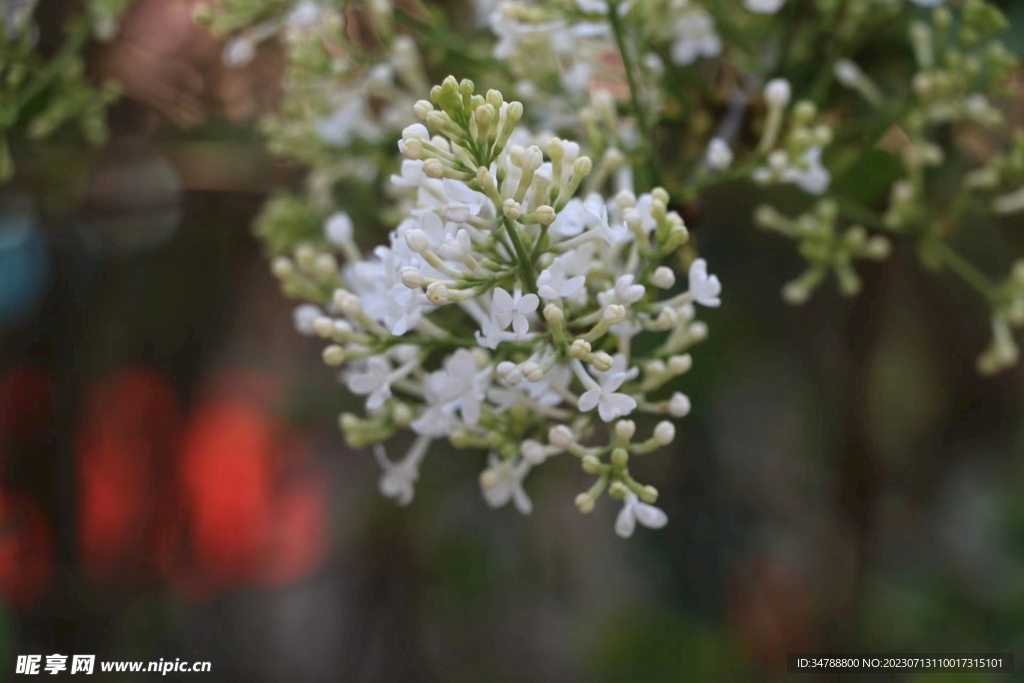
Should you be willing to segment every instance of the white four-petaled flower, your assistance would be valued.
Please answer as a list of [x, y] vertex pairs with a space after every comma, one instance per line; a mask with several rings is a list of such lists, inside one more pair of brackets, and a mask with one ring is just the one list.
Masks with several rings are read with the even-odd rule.
[[627, 492], [623, 503], [623, 507], [616, 520], [615, 527], [616, 534], [623, 538], [628, 538], [633, 534], [637, 522], [646, 527], [653, 529], [658, 529], [664, 527], [668, 520], [667, 515], [660, 509], [652, 505], [641, 502], [636, 494], [632, 492]]
[[529, 321], [527, 316], [537, 310], [539, 303], [538, 295], [532, 293], [524, 295], [517, 287], [512, 294], [499, 287], [493, 290], [492, 315], [500, 330], [505, 330], [511, 324], [514, 333], [519, 336], [529, 333]]
[[721, 303], [719, 296], [722, 290], [719, 280], [716, 275], [708, 275], [707, 268], [707, 262], [703, 259], [697, 259], [692, 264], [689, 271], [689, 292], [694, 301], [704, 306], [711, 307], [718, 307]]
[[578, 377], [588, 389], [579, 398], [577, 406], [581, 412], [588, 412], [597, 408], [601, 421], [610, 422], [617, 418], [630, 414], [637, 406], [637, 401], [630, 395], [623, 393], [618, 393], [619, 388], [627, 381], [635, 377], [637, 373], [635, 368], [628, 371], [618, 371], [613, 367], [612, 371], [603, 374], [597, 382], [585, 372], [578, 361], [573, 361], [573, 367]]

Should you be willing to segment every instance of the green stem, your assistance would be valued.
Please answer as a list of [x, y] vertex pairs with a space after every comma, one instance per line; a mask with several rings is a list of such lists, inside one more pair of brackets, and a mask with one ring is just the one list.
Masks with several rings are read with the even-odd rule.
[[624, 26], [619, 15], [620, 0], [608, 0], [608, 17], [623, 63], [629, 89], [631, 102], [643, 142], [641, 149], [645, 157], [649, 183], [644, 184], [643, 189], [647, 189], [648, 185], [652, 187], [659, 183], [659, 175], [653, 154], [654, 145], [653, 132], [651, 125], [640, 102], [639, 88], [633, 56], [626, 42]]
[[59, 51], [41, 72], [37, 74], [30, 85], [19, 93], [6, 107], [16, 118], [20, 110], [26, 106], [56, 80], [69, 64], [81, 51], [91, 34], [92, 24], [88, 21], [82, 18], [73, 29]]
[[998, 298], [997, 287], [988, 277], [958, 253], [946, 241], [939, 239], [934, 239], [927, 242], [927, 247], [930, 252], [934, 256], [950, 270], [989, 301], [993, 302]]
[[524, 285], [528, 292], [536, 292], [536, 283], [533, 272], [532, 261], [523, 244], [513, 223], [506, 218], [503, 223], [516, 254], [517, 264]]

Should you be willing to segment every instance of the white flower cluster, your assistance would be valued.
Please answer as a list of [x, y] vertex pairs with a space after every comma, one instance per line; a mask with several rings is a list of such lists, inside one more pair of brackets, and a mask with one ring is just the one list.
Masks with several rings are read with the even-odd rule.
[[363, 13], [344, 14], [345, 7], [308, 0], [296, 0], [285, 13], [277, 13], [231, 34], [223, 49], [223, 62], [230, 67], [244, 67], [254, 59], [259, 43], [276, 36], [289, 52], [284, 102], [278, 115], [264, 122], [272, 152], [309, 163], [317, 169], [309, 185], [327, 195], [335, 182], [350, 177], [367, 181], [375, 180], [381, 165], [373, 152], [377, 147], [394, 139], [404, 127], [415, 121], [412, 110], [418, 94], [430, 88], [414, 37], [394, 31], [394, 9], [370, 2]]
[[764, 185], [793, 183], [809, 194], [822, 195], [827, 191], [832, 178], [821, 160], [823, 148], [831, 142], [833, 135], [830, 127], [823, 124], [810, 126], [817, 115], [817, 108], [809, 101], [798, 102], [792, 109], [790, 126], [781, 146], [777, 147], [787, 108], [791, 98], [791, 88], [789, 82], [783, 79], [773, 79], [767, 83], [764, 89], [764, 99], [767, 106], [767, 116], [760, 144], [760, 150], [768, 153], [766, 166], [755, 169], [752, 176], [755, 182]]
[[[511, 502], [524, 514], [532, 508], [522, 482], [531, 470], [561, 452], [575, 456], [597, 481], [575, 501], [582, 512], [589, 512], [603, 491], [625, 503], [615, 530], [627, 537], [637, 521], [652, 528], [665, 524], [665, 515], [652, 506], [658, 491], [631, 478], [628, 461], [673, 442], [673, 422], [660, 421], [649, 438], [634, 442], [637, 425], [626, 418], [641, 412], [678, 418], [690, 412], [689, 398], [667, 386], [692, 366], [688, 348], [707, 337], [707, 326], [696, 319], [697, 306], [719, 307], [721, 286], [702, 258], [691, 261], [687, 289], [677, 289], [674, 271], [663, 264], [689, 239], [683, 220], [668, 208], [668, 194], [660, 188], [639, 197], [624, 189], [610, 199], [595, 191], [576, 196], [594, 166], [576, 143], [552, 137], [539, 145], [519, 146], [513, 133], [524, 112], [522, 105], [492, 90], [480, 96], [471, 81], [448, 78], [414, 109], [423, 123], [406, 127], [399, 146], [406, 159], [393, 183], [414, 198], [407, 216], [391, 234], [388, 244], [361, 258], [347, 216], [337, 215], [325, 225], [325, 248], [302, 244], [292, 258], [279, 257], [273, 269], [289, 292], [303, 293], [312, 302], [295, 311], [298, 330], [330, 340], [323, 358], [330, 365], [343, 367], [342, 377], [352, 392], [366, 398], [366, 416], [342, 415], [341, 424], [352, 445], [379, 444], [404, 428], [418, 435], [404, 458], [393, 462], [377, 449], [384, 471], [380, 490], [402, 503], [410, 502], [421, 463], [434, 440], [447, 439], [456, 447], [488, 450], [491, 460], [479, 479], [487, 502], [496, 508]], [[608, 445], [589, 445], [594, 435], [610, 433]], [[342, 268], [337, 263], [339, 252], [351, 260]]]

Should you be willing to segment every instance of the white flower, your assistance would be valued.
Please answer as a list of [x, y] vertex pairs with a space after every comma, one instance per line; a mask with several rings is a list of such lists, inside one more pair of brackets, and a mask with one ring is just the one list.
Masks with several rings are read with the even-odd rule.
[[378, 140], [382, 132], [376, 122], [372, 119], [364, 96], [356, 96], [337, 108], [330, 116], [318, 122], [316, 129], [317, 133], [324, 142], [340, 147], [345, 147], [355, 140], [361, 138], [371, 141]]
[[744, 0], [744, 5], [746, 9], [754, 13], [763, 14], [773, 14], [777, 13], [786, 0]]
[[418, 188], [428, 179], [423, 170], [423, 160], [418, 160], [404, 159], [401, 165], [399, 174], [391, 176], [390, 181], [393, 186], [401, 188]]
[[783, 180], [797, 185], [806, 192], [817, 195], [823, 194], [828, 188], [831, 178], [829, 173], [821, 163], [821, 157], [822, 151], [821, 147], [813, 147], [808, 149], [801, 161], [800, 165], [789, 165], [783, 174]]
[[455, 410], [459, 411], [465, 424], [475, 425], [479, 420], [481, 412], [481, 403], [484, 399], [486, 388], [490, 383], [491, 369], [477, 370], [473, 353], [467, 349], [459, 349], [446, 360], [442, 369], [430, 374], [425, 381], [424, 397], [429, 407], [412, 425], [414, 430], [423, 435], [440, 436], [450, 433], [453, 426], [452, 417]]
[[337, 212], [330, 217], [326, 222], [324, 228], [325, 237], [329, 243], [337, 247], [341, 247], [351, 242], [353, 237], [353, 222], [346, 212]]
[[706, 153], [705, 160], [709, 168], [716, 171], [723, 171], [729, 168], [733, 160], [733, 154], [728, 144], [725, 140], [716, 137], [711, 140]]
[[653, 215], [653, 198], [651, 194], [645, 193], [638, 198], [635, 209], [640, 219], [641, 230], [648, 235], [652, 233], [657, 227], [657, 221]]
[[537, 310], [539, 303], [538, 295], [530, 293], [524, 296], [518, 288], [514, 289], [514, 294], [510, 295], [507, 291], [499, 287], [493, 290], [492, 315], [500, 330], [506, 330], [511, 323], [514, 333], [519, 337], [529, 332], [529, 322], [527, 316]]
[[492, 453], [489, 459], [489, 467], [481, 473], [480, 484], [483, 495], [488, 505], [493, 508], [505, 507], [511, 500], [519, 512], [525, 515], [532, 512], [532, 502], [522, 487], [523, 480], [531, 468], [531, 464], [523, 459], [515, 463], [501, 460]]
[[722, 290], [719, 279], [714, 275], [708, 275], [707, 268], [707, 262], [703, 259], [697, 259], [691, 265], [689, 272], [689, 292], [694, 301], [708, 307], [718, 307], [721, 303], [719, 296]]
[[389, 361], [384, 356], [375, 356], [368, 359], [365, 371], [350, 374], [348, 380], [348, 388], [357, 395], [368, 395], [366, 409], [373, 410], [380, 407], [392, 396], [390, 384], [392, 367]]
[[567, 253], [558, 257], [545, 269], [540, 274], [537, 280], [538, 292], [545, 301], [555, 301], [561, 298], [571, 298], [582, 291], [586, 282], [586, 276], [582, 274], [572, 276], [569, 271], [576, 261], [574, 253]]
[[714, 21], [706, 11], [697, 7], [685, 9], [683, 14], [677, 18], [671, 29], [673, 41], [671, 49], [671, 57], [673, 62], [678, 65], [687, 65], [693, 63], [699, 57], [714, 57], [721, 53], [722, 41], [715, 30]]
[[295, 308], [293, 314], [294, 325], [298, 333], [307, 336], [312, 336], [316, 334], [315, 329], [315, 323], [317, 319], [324, 315], [323, 310], [318, 306], [311, 304], [304, 304]]
[[301, 0], [292, 10], [288, 15], [286, 22], [289, 27], [297, 29], [308, 28], [317, 22], [320, 16], [320, 8], [318, 4], [312, 0]]
[[407, 505], [412, 501], [414, 493], [414, 486], [419, 474], [419, 466], [429, 447], [431, 439], [422, 435], [413, 444], [405, 457], [400, 461], [396, 463], [389, 461], [381, 444], [374, 444], [374, 454], [384, 471], [379, 482], [380, 491], [384, 496], [395, 499], [398, 504]]
[[594, 381], [582, 368], [578, 361], [573, 361], [573, 366], [578, 377], [588, 389], [579, 398], [577, 407], [580, 412], [588, 412], [596, 408], [602, 421], [610, 422], [617, 418], [630, 414], [637, 406], [636, 400], [630, 395], [617, 392], [624, 382], [635, 376], [635, 369], [628, 372], [615, 372], [601, 373], [600, 383]]
[[578, 235], [585, 230], [609, 230], [608, 210], [605, 201], [599, 194], [591, 193], [585, 200], [575, 199], [570, 200], [558, 214], [556, 219], [549, 229], [549, 234], [554, 238], [566, 238]]
[[660, 509], [654, 506], [641, 502], [635, 493], [627, 491], [622, 508], [616, 520], [615, 527], [616, 534], [623, 538], [629, 538], [633, 533], [637, 522], [646, 527], [653, 529], [658, 529], [664, 527], [668, 521], [667, 515]]
[[616, 282], [614, 288], [602, 292], [597, 295], [597, 300], [600, 305], [605, 306], [616, 304], [627, 306], [640, 300], [644, 295], [646, 290], [644, 285], [634, 284], [634, 277], [631, 273], [619, 277]]
[[776, 107], [783, 107], [788, 104], [791, 98], [791, 86], [787, 79], [780, 78], [771, 79], [765, 86], [764, 91], [764, 97], [769, 106]]
[[252, 62], [255, 57], [256, 51], [256, 43], [252, 38], [246, 35], [241, 35], [230, 39], [225, 45], [222, 55], [222, 60], [225, 66], [236, 68], [245, 66]]

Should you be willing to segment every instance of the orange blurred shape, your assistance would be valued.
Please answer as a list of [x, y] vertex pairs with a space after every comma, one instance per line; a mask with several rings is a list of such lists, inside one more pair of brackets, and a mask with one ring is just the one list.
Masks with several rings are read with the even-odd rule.
[[0, 592], [9, 605], [21, 611], [41, 599], [53, 576], [53, 554], [51, 536], [44, 515], [38, 506], [30, 499], [0, 490]]
[[166, 378], [157, 371], [139, 368], [120, 371], [107, 379], [91, 392], [77, 437], [78, 544], [83, 570], [93, 580], [122, 579], [142, 569], [148, 555], [149, 537], [155, 505], [169, 493], [172, 456], [176, 449], [182, 422], [181, 412], [174, 389]]
[[325, 479], [307, 458], [305, 444], [268, 410], [277, 393], [274, 382], [259, 374], [233, 372], [216, 378], [193, 413], [182, 447], [179, 474], [180, 496], [177, 510], [167, 514], [160, 552], [165, 569], [181, 591], [199, 599], [229, 585], [278, 585], [293, 582], [318, 567], [328, 546], [325, 514], [327, 491]]

